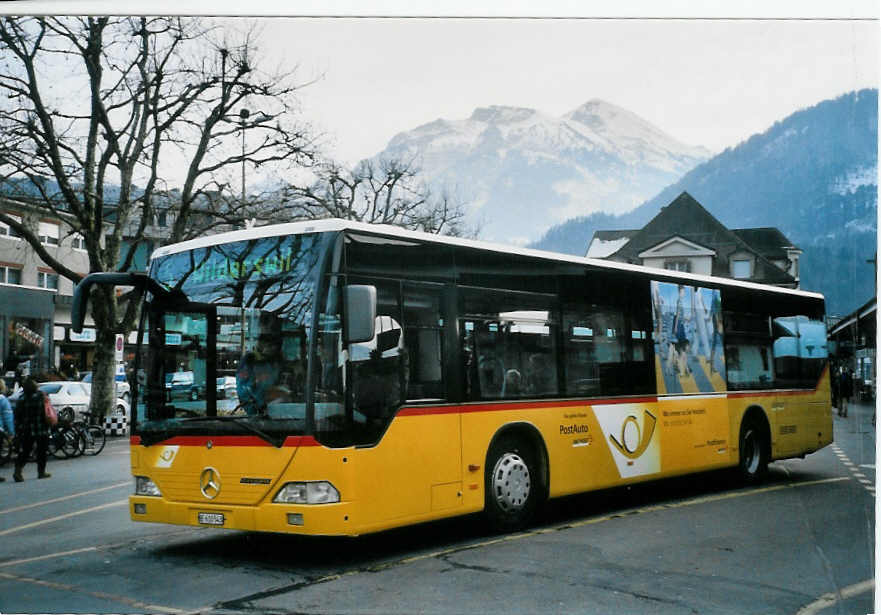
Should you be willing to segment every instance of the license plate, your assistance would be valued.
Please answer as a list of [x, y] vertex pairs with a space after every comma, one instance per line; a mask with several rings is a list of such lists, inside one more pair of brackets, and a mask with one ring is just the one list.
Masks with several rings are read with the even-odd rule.
[[225, 523], [225, 518], [223, 513], [213, 513], [200, 512], [198, 515], [198, 523], [203, 524], [221, 526]]

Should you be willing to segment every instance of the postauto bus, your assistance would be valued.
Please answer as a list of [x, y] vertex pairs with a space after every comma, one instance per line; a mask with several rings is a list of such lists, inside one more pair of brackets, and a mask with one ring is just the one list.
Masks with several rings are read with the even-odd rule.
[[[99, 273], [87, 276], [75, 291], [74, 328], [81, 327], [91, 286], [126, 284], [143, 290], [138, 373], [143, 373], [131, 426], [131, 465], [135, 485], [129, 515], [136, 521], [321, 535], [353, 535], [479, 511], [500, 531], [523, 527], [547, 498], [718, 468], [733, 467], [748, 481], [760, 480], [771, 460], [803, 456], [830, 444], [833, 438], [822, 296], [808, 292], [509, 247], [337, 220], [256, 227], [167, 246], [154, 251], [148, 274]], [[182, 371], [191, 375], [198, 395], [171, 396], [165, 382]], [[234, 376], [237, 393], [219, 397], [213, 382]]]

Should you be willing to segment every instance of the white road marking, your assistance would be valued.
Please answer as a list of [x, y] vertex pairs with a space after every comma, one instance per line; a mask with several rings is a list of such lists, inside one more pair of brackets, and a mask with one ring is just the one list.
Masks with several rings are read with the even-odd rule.
[[801, 608], [795, 615], [813, 615], [832, 606], [841, 600], [845, 600], [860, 594], [873, 590], [875, 584], [873, 578], [841, 589], [837, 592], [831, 592], [824, 594], [813, 602]]
[[165, 613], [173, 615], [186, 613], [186, 610], [146, 603], [122, 596], [101, 592], [88, 591], [73, 585], [16, 575], [4, 572], [0, 572], [0, 578], [33, 584], [40, 586], [65, 592], [75, 592], [91, 596], [95, 598], [122, 603], [134, 608], [140, 612], [152, 612]]
[[116, 501], [93, 507], [42, 520], [19, 526], [0, 531], [0, 536], [4, 536], [9, 534], [39, 526], [76, 516], [90, 513], [95, 511], [118, 506], [128, 505], [128, 498]]
[[0, 568], [12, 566], [60, 557], [88, 552], [97, 551], [97, 547], [92, 546], [68, 551], [49, 554], [16, 560], [9, 561], [0, 563]]
[[[875, 496], [873, 481], [867, 479], [866, 477], [839, 447], [833, 444], [832, 449], [843, 465], [845, 465], [847, 469], [861, 484], [871, 495]], [[858, 467], [870, 467], [874, 470], [874, 464], [863, 464]]]
[[133, 481], [125, 481], [127, 482], [118, 483], [108, 486], [65, 496], [8, 509], [4, 510], [0, 510], [0, 515], [15, 512], [66, 500], [93, 494], [126, 486], [133, 486]]

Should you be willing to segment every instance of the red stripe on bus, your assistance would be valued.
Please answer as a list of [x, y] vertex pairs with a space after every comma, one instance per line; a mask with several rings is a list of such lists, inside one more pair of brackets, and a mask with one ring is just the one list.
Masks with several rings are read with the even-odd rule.
[[465, 405], [413, 407], [403, 408], [398, 412], [396, 416], [419, 416], [443, 414], [462, 414], [466, 413], [544, 409], [566, 407], [578, 407], [600, 405], [636, 403], [654, 403], [658, 401], [658, 397], [642, 397], [640, 398], [625, 398], [560, 401], [556, 400], [521, 402], [505, 402]]
[[[175, 446], [206, 446], [209, 441], [214, 445], [228, 447], [244, 446], [255, 447], [265, 447], [272, 446], [272, 444], [256, 436], [216, 436], [201, 435], [197, 436], [177, 436], [164, 440], [159, 444]], [[320, 446], [313, 436], [287, 436], [282, 447]], [[141, 446], [141, 437], [136, 435], [130, 438], [130, 444], [134, 446]]]

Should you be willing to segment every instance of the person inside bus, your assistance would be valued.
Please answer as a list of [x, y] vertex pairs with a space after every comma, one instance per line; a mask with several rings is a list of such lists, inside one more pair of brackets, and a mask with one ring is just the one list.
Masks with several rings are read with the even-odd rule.
[[496, 329], [499, 325], [495, 323], [479, 323], [475, 338], [478, 355], [477, 365], [480, 394], [482, 398], [505, 396], [505, 376], [506, 372], [504, 363], [501, 358], [502, 349], [499, 340], [499, 335]]
[[504, 395], [508, 397], [520, 397], [523, 395], [522, 384], [523, 379], [519, 370], [515, 369], [508, 369], [505, 374], [505, 378]]
[[281, 349], [282, 341], [280, 335], [270, 332], [260, 333], [254, 351], [246, 352], [241, 358], [236, 374], [236, 386], [240, 405], [249, 416], [260, 414], [265, 414], [269, 403], [284, 396], [284, 391], [278, 386], [283, 360]]
[[530, 392], [535, 395], [541, 395], [557, 392], [556, 376], [546, 357], [543, 353], [533, 353], [528, 360], [528, 379]]

